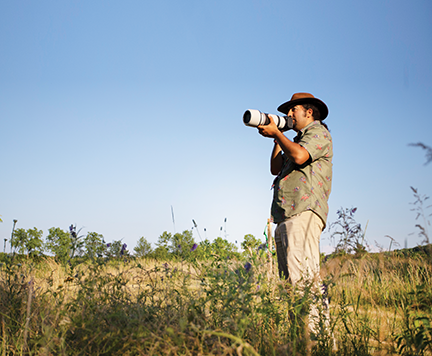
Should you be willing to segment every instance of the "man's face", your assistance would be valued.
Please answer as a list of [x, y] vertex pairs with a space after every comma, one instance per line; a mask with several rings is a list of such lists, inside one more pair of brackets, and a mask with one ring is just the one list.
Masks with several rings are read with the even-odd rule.
[[288, 115], [292, 117], [293, 119], [293, 130], [297, 132], [304, 128], [305, 127], [310, 123], [313, 121], [312, 112], [314, 112], [310, 109], [306, 111], [304, 107], [301, 105], [296, 105], [289, 110]]

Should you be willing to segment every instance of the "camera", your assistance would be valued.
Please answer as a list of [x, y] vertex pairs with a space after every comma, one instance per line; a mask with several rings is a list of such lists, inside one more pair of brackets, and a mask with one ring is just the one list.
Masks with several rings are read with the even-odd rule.
[[[259, 110], [250, 109], [246, 110], [243, 116], [243, 121], [246, 126], [255, 127], [262, 125], [268, 125], [270, 122], [269, 118], [269, 114], [260, 112]], [[293, 121], [291, 116], [282, 116], [271, 114], [273, 120], [277, 126], [281, 131], [287, 131], [293, 128]]]

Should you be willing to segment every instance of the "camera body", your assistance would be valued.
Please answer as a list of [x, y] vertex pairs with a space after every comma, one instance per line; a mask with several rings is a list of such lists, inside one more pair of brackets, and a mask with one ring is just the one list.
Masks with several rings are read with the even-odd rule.
[[[260, 112], [259, 110], [250, 109], [246, 110], [243, 116], [243, 121], [246, 126], [255, 127], [262, 125], [267, 125], [270, 123], [269, 114]], [[293, 122], [292, 117], [288, 116], [282, 116], [271, 114], [273, 120], [277, 126], [281, 131], [287, 131], [293, 128]]]

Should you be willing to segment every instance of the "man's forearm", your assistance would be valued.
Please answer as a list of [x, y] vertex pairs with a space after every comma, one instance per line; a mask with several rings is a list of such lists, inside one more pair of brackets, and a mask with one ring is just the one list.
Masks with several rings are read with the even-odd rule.
[[308, 152], [305, 148], [298, 144], [288, 139], [283, 133], [279, 131], [274, 137], [280, 147], [290, 160], [299, 165], [301, 165], [307, 161], [310, 157]]
[[[268, 125], [262, 125], [258, 126], [259, 133], [265, 137], [270, 137], [276, 140], [283, 151], [289, 159], [297, 165], [301, 165], [307, 161], [310, 157], [308, 151], [300, 145], [289, 140], [278, 128], [274, 122], [271, 116], [269, 116], [270, 122]], [[273, 174], [273, 169], [271, 169], [271, 170]]]

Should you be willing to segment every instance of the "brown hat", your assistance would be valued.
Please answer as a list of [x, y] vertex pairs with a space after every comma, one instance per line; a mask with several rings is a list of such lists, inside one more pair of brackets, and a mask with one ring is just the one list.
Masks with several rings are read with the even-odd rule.
[[311, 93], [296, 93], [292, 95], [291, 100], [283, 104], [278, 107], [278, 111], [283, 112], [281, 113], [287, 114], [291, 108], [297, 105], [310, 104], [316, 106], [320, 113], [320, 120], [324, 120], [328, 114], [328, 109], [325, 103], [319, 99], [314, 97]]

